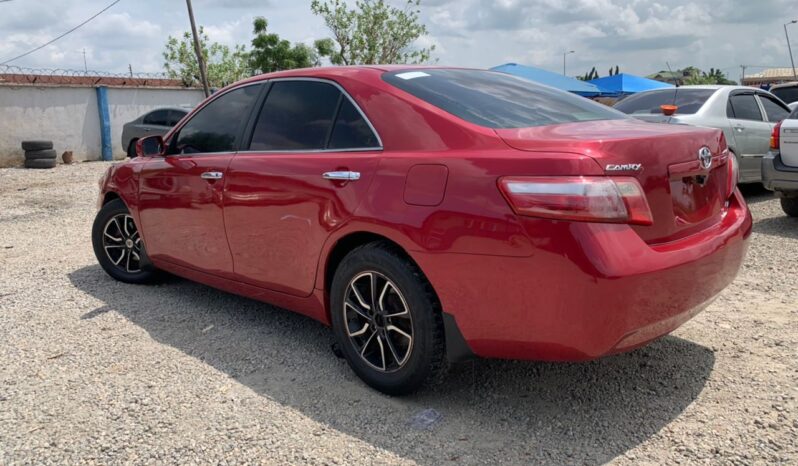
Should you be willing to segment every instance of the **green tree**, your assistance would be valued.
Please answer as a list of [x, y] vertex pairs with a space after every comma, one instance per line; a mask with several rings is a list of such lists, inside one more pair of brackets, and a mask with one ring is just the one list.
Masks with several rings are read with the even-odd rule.
[[[200, 47], [206, 63], [208, 80], [211, 87], [221, 87], [251, 75], [250, 68], [248, 64], [248, 55], [243, 45], [236, 45], [232, 49], [228, 46], [214, 42], [209, 44], [209, 39], [201, 25], [198, 32], [200, 40]], [[191, 32], [186, 32], [180, 37], [169, 36], [163, 54], [165, 72], [171, 79], [179, 79], [187, 86], [200, 84], [200, 75]]]
[[736, 82], [728, 79], [720, 69], [711, 68], [708, 73], [694, 67], [687, 67], [682, 71], [689, 76], [685, 78], [684, 83], [688, 85], [710, 84], [711, 85], [719, 84], [721, 85], [736, 84]]
[[293, 44], [287, 40], [281, 39], [278, 34], [268, 32], [268, 20], [263, 17], [256, 17], [253, 22], [253, 31], [252, 48], [249, 54], [249, 66], [257, 73], [265, 73], [282, 70], [316, 66], [320, 65], [320, 57], [332, 54], [333, 42], [329, 39], [317, 40], [312, 47], [301, 43]]
[[427, 34], [426, 26], [420, 22], [420, 0], [406, 0], [403, 10], [389, 5], [383, 0], [355, 0], [355, 7], [351, 9], [345, 0], [312, 0], [311, 9], [313, 13], [321, 16], [332, 33], [334, 44], [327, 43], [331, 63], [339, 65], [409, 63], [421, 63], [429, 61], [435, 47], [423, 48], [413, 47], [413, 42]]

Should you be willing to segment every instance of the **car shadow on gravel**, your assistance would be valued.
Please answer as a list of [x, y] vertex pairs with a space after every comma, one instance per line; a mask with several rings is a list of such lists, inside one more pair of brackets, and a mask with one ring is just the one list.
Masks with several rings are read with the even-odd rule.
[[753, 232], [773, 236], [777, 236], [789, 239], [798, 239], [798, 218], [790, 217], [786, 215], [775, 217], [771, 217], [755, 221], [753, 227]]
[[745, 199], [748, 204], [755, 204], [772, 200], [775, 196], [773, 192], [766, 189], [764, 187], [761, 183], [749, 183], [738, 185], [738, 186]]
[[[263, 397], [294, 409], [321, 424], [418, 463], [439, 464], [444, 462], [565, 463], [602, 463], [618, 457], [660, 431], [685, 410], [701, 392], [716, 362], [712, 350], [677, 337], [666, 337], [642, 349], [588, 363], [564, 364], [479, 360], [456, 365], [443, 384], [407, 398], [390, 398], [365, 387], [330, 349], [332, 334], [325, 326], [297, 314], [180, 279], [153, 286], [127, 285], [113, 281], [97, 266], [87, 266], [68, 275], [74, 286], [103, 302], [100, 308], [84, 312], [83, 319], [102, 322], [105, 315], [114, 311], [146, 331], [155, 341], [175, 348], [232, 377]], [[178, 373], [173, 383], [197, 383], [181, 381]]]

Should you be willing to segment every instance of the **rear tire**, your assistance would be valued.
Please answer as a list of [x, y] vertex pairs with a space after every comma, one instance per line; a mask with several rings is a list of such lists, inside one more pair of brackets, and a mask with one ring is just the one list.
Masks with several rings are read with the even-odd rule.
[[101, 267], [112, 277], [122, 282], [139, 284], [151, 282], [159, 277], [158, 270], [152, 267], [148, 259], [137, 227], [122, 199], [115, 199], [104, 205], [96, 215], [92, 230], [92, 242], [95, 255]]
[[130, 141], [130, 142], [127, 149], [127, 156], [130, 158], [134, 158], [137, 156], [136, 151], [136, 145], [137, 139], [134, 139]]
[[780, 198], [781, 206], [784, 212], [789, 216], [794, 217], [798, 217], [798, 197], [791, 197], [787, 198]]
[[343, 260], [335, 273], [330, 291], [332, 325], [340, 350], [354, 372], [368, 385], [388, 395], [405, 395], [438, 381], [445, 375], [447, 367], [444, 334], [440, 305], [431, 287], [417, 266], [386, 243], [371, 243], [352, 250]]

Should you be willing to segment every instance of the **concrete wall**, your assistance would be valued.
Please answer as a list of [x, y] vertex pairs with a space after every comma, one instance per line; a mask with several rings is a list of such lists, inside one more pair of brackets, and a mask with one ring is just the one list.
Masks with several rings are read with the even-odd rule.
[[[101, 160], [100, 124], [97, 104], [96, 91], [93, 87], [45, 86], [12, 86], [0, 85], [0, 166], [21, 165], [24, 157], [20, 142], [29, 139], [51, 139], [59, 156], [63, 151], [72, 150], [77, 160]], [[108, 96], [114, 158], [121, 159], [125, 157], [125, 148], [121, 147], [121, 134], [123, 124], [152, 109], [163, 106], [197, 105], [203, 98], [203, 92], [197, 89], [147, 88], [108, 88]]]

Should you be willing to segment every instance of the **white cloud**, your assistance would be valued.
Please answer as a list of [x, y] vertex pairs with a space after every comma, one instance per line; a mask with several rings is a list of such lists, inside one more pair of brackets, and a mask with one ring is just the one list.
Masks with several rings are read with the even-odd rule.
[[[601, 72], [616, 64], [626, 71], [644, 75], [664, 68], [666, 59], [675, 68], [689, 65], [721, 68], [738, 78], [739, 64], [785, 66], [789, 63], [782, 27], [786, 12], [796, 12], [793, 0], [556, 0], [421, 0], [422, 17], [431, 35], [416, 41], [418, 46], [436, 45], [434, 56], [442, 64], [488, 68], [511, 60], [561, 71], [563, 50], [577, 50], [568, 57], [568, 69], [575, 75], [596, 66]], [[14, 64], [45, 68], [83, 69], [82, 48], [86, 48], [89, 68], [125, 73], [130, 62], [135, 71], [159, 71], [162, 65], [161, 53], [167, 37], [189, 29], [184, 1], [141, 0], [120, 2], [98, 18], [58, 42], [20, 60]], [[310, 0], [195, 0], [194, 7], [197, 20], [212, 39], [229, 45], [250, 43], [253, 17], [264, 16], [269, 20], [269, 30], [291, 41], [308, 43], [330, 35], [320, 18], [310, 13]], [[30, 49], [66, 31], [106, 6], [108, 0], [61, 0], [56, 9], [48, 2], [0, 2], [0, 29], [5, 33], [0, 45], [0, 62]], [[795, 49], [798, 53], [798, 26], [794, 34]], [[398, 7], [403, 0], [389, 0]]]

